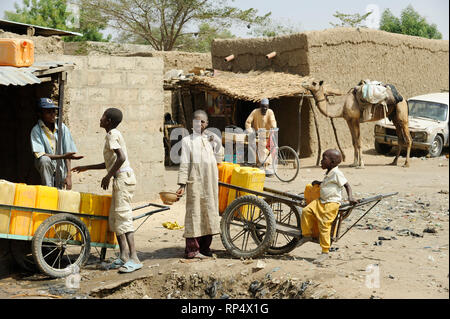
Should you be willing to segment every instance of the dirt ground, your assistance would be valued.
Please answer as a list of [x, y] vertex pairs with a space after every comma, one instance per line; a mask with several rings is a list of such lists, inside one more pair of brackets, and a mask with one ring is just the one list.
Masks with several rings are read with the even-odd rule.
[[[183, 258], [184, 246], [183, 230], [169, 230], [161, 225], [168, 221], [183, 225], [185, 199], [170, 206], [170, 210], [153, 215], [136, 231], [135, 238], [139, 257], [145, 266], [132, 274], [118, 274], [116, 270], [100, 271], [97, 250], [91, 249], [92, 256], [87, 266], [81, 270], [81, 280], [79, 289], [67, 288], [65, 279], [50, 280], [42, 276], [19, 273], [0, 280], [0, 298], [156, 298], [160, 299], [181, 298], [303, 298], [374, 299], [449, 298], [449, 170], [448, 150], [439, 158], [411, 157], [411, 168], [403, 168], [404, 157], [400, 157], [398, 167], [386, 166], [394, 157], [378, 155], [371, 149], [364, 152], [365, 169], [350, 168], [353, 150], [344, 150], [348, 158], [340, 167], [352, 186], [355, 198], [367, 197], [383, 193], [398, 192], [398, 195], [384, 199], [376, 207], [339, 241], [333, 244], [329, 259], [321, 265], [311, 263], [320, 253], [320, 246], [314, 243], [308, 243], [283, 256], [266, 255], [256, 260], [242, 260], [233, 258], [223, 247], [220, 237], [215, 235], [212, 246], [216, 257], [207, 260], [188, 262]], [[321, 179], [325, 171], [315, 166], [316, 158], [302, 159], [300, 173], [294, 182], [287, 184], [280, 183], [275, 177], [267, 179], [266, 186], [286, 191], [301, 193], [306, 184], [315, 179]], [[176, 191], [177, 168], [168, 168], [165, 175], [167, 190]], [[343, 225], [343, 231], [363, 214], [365, 210], [355, 210]], [[107, 257], [113, 256], [114, 250], [108, 250]], [[136, 221], [136, 228], [142, 221]], [[161, 203], [158, 198], [153, 203]], [[143, 203], [133, 203], [137, 206]]]

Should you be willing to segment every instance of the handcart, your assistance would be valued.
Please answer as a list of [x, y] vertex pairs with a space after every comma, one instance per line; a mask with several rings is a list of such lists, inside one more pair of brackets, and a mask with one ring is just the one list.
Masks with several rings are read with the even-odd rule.
[[[118, 248], [114, 233], [108, 231], [107, 222], [109, 216], [92, 215], [70, 212], [0, 204], [0, 211], [4, 214], [9, 211], [9, 221], [13, 215], [16, 219], [18, 214], [22, 217], [21, 222], [26, 224], [27, 232], [20, 234], [15, 234], [10, 225], [0, 233], [0, 238], [11, 239], [11, 251], [14, 258], [23, 268], [30, 270], [36, 267], [43, 273], [53, 278], [64, 277], [72, 273], [75, 265], [79, 269], [86, 264], [90, 254], [91, 247], [101, 248], [100, 259], [104, 260], [107, 248]], [[157, 208], [132, 218], [136, 220], [147, 217], [136, 230], [153, 214], [171, 209], [166, 206], [150, 203], [133, 209], [135, 211], [151, 206]], [[37, 220], [42, 220], [39, 226], [35, 224]], [[95, 242], [90, 236], [95, 233]]]
[[[274, 255], [279, 255], [287, 253], [298, 247], [301, 237], [301, 209], [307, 205], [303, 194], [293, 194], [265, 187], [262, 192], [257, 191], [225, 183], [219, 181], [219, 186], [236, 190], [236, 197], [227, 207], [222, 215], [221, 224], [221, 239], [224, 246], [231, 255], [238, 258], [253, 258], [258, 257], [266, 253]], [[361, 199], [355, 204], [344, 203], [340, 206], [337, 216], [333, 222], [331, 232], [331, 243], [336, 242], [340, 239], [377, 205], [384, 198], [396, 195], [399, 193], [394, 192]], [[342, 221], [349, 217], [354, 208], [372, 204], [359, 219], [341, 234]]]

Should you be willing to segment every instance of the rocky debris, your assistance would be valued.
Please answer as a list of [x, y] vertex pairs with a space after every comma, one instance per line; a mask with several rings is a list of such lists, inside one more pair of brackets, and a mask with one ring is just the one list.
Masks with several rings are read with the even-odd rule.
[[433, 227], [428, 227], [424, 229], [423, 232], [426, 233], [437, 233], [437, 230]]
[[253, 269], [256, 271], [258, 271], [264, 269], [266, 267], [266, 263], [261, 260], [258, 260], [258, 261], [256, 265]]
[[408, 236], [419, 237], [423, 237], [423, 235], [421, 235], [408, 229], [404, 229], [399, 231], [398, 230], [397, 235], [402, 236]]
[[216, 280], [212, 280], [214, 281], [205, 289], [205, 293], [211, 298], [215, 298], [217, 291], [220, 287], [221, 286], [221, 282]]

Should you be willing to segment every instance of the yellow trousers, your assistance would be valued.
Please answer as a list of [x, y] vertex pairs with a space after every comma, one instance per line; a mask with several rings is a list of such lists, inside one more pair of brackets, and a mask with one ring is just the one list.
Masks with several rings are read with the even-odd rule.
[[330, 203], [322, 204], [319, 199], [313, 201], [304, 208], [303, 207], [301, 218], [301, 223], [302, 235], [305, 237], [319, 238], [319, 242], [323, 252], [328, 254], [331, 244], [331, 226], [337, 215], [340, 205], [339, 203]]

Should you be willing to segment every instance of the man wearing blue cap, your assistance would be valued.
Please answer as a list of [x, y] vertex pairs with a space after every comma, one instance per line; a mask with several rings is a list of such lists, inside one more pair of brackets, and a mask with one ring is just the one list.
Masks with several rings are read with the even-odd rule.
[[[64, 183], [64, 187], [68, 190], [72, 189], [71, 169], [71, 160], [77, 160], [83, 158], [83, 156], [76, 156], [77, 149], [68, 128], [62, 123], [62, 134], [59, 134], [56, 119], [58, 107], [48, 98], [40, 98], [38, 102], [38, 108], [39, 118], [38, 123], [31, 129], [31, 147], [32, 151], [35, 156], [35, 165], [41, 177], [42, 185], [55, 187], [55, 177], [57, 166], [57, 160], [63, 160], [60, 166], [60, 172]], [[56, 149], [60, 135], [62, 139], [62, 145], [61, 154], [56, 154]]]
[[[263, 98], [260, 102], [260, 107], [252, 111], [248, 117], [245, 123], [245, 128], [248, 133], [254, 135], [258, 130], [262, 129], [269, 130], [277, 127], [277, 124], [274, 113], [269, 107], [269, 101], [267, 98]], [[258, 145], [258, 158], [260, 162], [264, 161], [268, 155], [268, 151], [265, 147], [267, 142], [268, 132], [265, 138], [260, 138], [260, 142], [264, 144]], [[265, 163], [266, 169], [266, 175], [270, 176], [273, 175], [273, 171], [271, 167], [272, 159], [270, 156]], [[255, 159], [255, 152], [254, 147], [250, 141], [250, 135], [249, 137], [249, 156], [253, 156]]]

